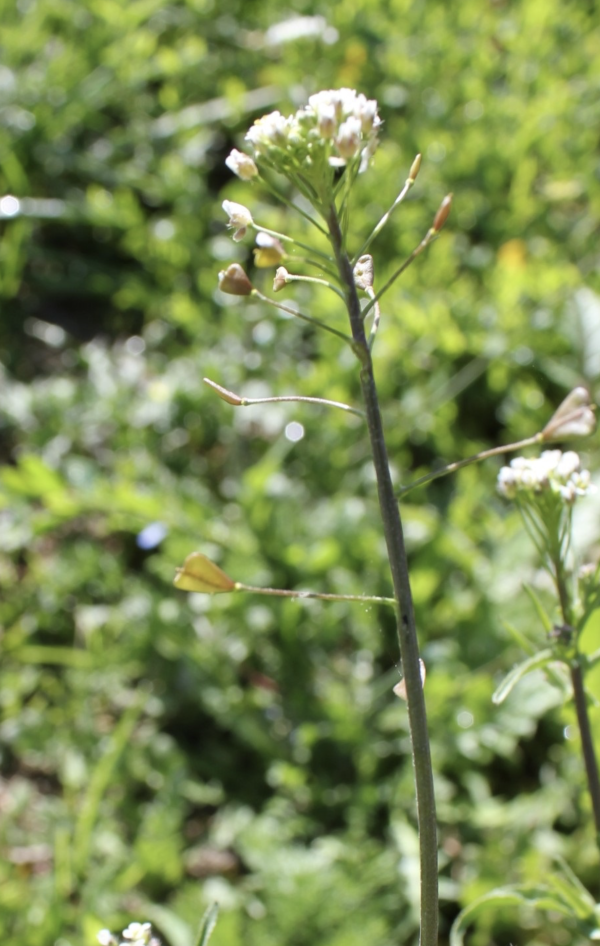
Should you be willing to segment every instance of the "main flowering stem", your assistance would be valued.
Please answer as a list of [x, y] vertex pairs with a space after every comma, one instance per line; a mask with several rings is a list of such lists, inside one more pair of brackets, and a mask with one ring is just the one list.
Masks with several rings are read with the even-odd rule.
[[416, 793], [420, 851], [421, 891], [420, 924], [420, 946], [438, 946], [438, 885], [437, 830], [432, 766], [425, 705], [421, 676], [414, 610], [409, 578], [407, 556], [399, 507], [392, 482], [371, 355], [364, 329], [363, 320], [350, 261], [344, 249], [342, 235], [336, 210], [332, 204], [328, 212], [327, 223], [339, 273], [344, 287], [355, 352], [361, 364], [360, 376], [377, 484], [379, 501], [397, 609], [397, 629], [407, 697]]

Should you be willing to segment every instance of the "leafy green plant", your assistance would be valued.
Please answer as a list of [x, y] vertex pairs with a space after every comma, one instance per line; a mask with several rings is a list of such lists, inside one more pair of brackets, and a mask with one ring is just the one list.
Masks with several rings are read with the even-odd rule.
[[[404, 494], [402, 490], [448, 461], [530, 437], [568, 390], [585, 382], [597, 396], [598, 332], [597, 10], [577, 3], [382, 3], [360, 0], [318, 11], [305, 2], [292, 19], [274, 2], [167, 0], [131, 5], [22, 0], [2, 3], [2, 65], [0, 69], [0, 460], [0, 843], [0, 925], [7, 941], [43, 946], [58, 939], [91, 946], [100, 925], [122, 930], [132, 918], [149, 919], [170, 946], [189, 946], [205, 904], [220, 899], [219, 945], [300, 943], [407, 942], [417, 934], [415, 837], [407, 718], [389, 692], [398, 679], [392, 606], [238, 594], [177, 600], [170, 586], [174, 566], [197, 546], [235, 577], [260, 587], [390, 595], [370, 465], [355, 413], [316, 405], [272, 402], [225, 411], [200, 378], [205, 374], [251, 401], [294, 392], [358, 405], [360, 394], [350, 352], [338, 338], [297, 320], [276, 331], [261, 302], [215, 293], [213, 260], [235, 259], [264, 288], [245, 240], [232, 247], [217, 220], [222, 198], [247, 203], [244, 181], [232, 181], [222, 161], [256, 115], [275, 107], [293, 110], [316, 89], [358, 85], [379, 101], [386, 131], [373, 173], [362, 175], [353, 208], [354, 232], [366, 234], [393, 201], [414, 153], [424, 152], [418, 200], [413, 189], [377, 242], [377, 285], [381, 287], [426, 231], [429, 211], [449, 189], [458, 195], [449, 230], [432, 248], [429, 266], [411, 266], [389, 292], [374, 354], [395, 485], [401, 497], [420, 643], [428, 669], [427, 696], [439, 815], [442, 942], [459, 907], [510, 881], [537, 885], [561, 852], [597, 899], [595, 858], [574, 744], [578, 726], [571, 704], [559, 708], [570, 674], [556, 665], [523, 676], [514, 695], [496, 707], [490, 697], [512, 665], [549, 644], [530, 635], [531, 604], [515, 592], [523, 575], [547, 614], [554, 608], [515, 511], [500, 518], [491, 490], [495, 460]], [[120, 721], [141, 690], [148, 695], [128, 744], [113, 766], [93, 822], [84, 874], [74, 880], [71, 858], [79, 813]], [[513, 909], [479, 916], [472, 940], [565, 946], [563, 924], [517, 925]], [[325, 287], [297, 282], [290, 289], [302, 309], [327, 322], [338, 302]], [[260, 199], [251, 209], [261, 224], [286, 229], [277, 205]], [[597, 649], [597, 612], [581, 637], [586, 655]], [[583, 503], [590, 546], [597, 499]], [[284, 434], [289, 421], [301, 422], [306, 436], [294, 442]], [[597, 698], [598, 667], [585, 675]]]
[[[499, 472], [498, 485], [500, 493], [517, 504], [527, 531], [554, 586], [556, 597], [556, 618], [549, 615], [532, 589], [528, 590], [545, 633], [548, 646], [542, 647], [513, 668], [493, 694], [494, 703], [501, 704], [523, 678], [535, 671], [544, 669], [552, 682], [558, 681], [565, 697], [574, 701], [597, 845], [600, 850], [600, 780], [585, 683], [585, 675], [600, 659], [600, 651], [588, 654], [582, 649], [581, 639], [589, 620], [600, 605], [599, 595], [600, 565], [583, 565], [574, 573], [571, 553], [573, 509], [576, 501], [594, 491], [589, 471], [581, 469], [580, 458], [575, 452], [545, 451], [538, 459], [516, 458]], [[568, 919], [582, 942], [600, 939], [600, 906], [562, 860], [558, 871], [546, 884], [534, 888], [524, 885], [497, 889], [479, 898], [458, 916], [451, 935], [451, 946], [462, 946], [467, 927], [480, 913], [497, 905], [527, 906], [539, 911], [554, 912]], [[588, 433], [595, 427], [584, 391], [574, 392], [559, 409], [549, 426], [561, 435]], [[574, 405], [579, 412], [575, 418], [570, 410]]]

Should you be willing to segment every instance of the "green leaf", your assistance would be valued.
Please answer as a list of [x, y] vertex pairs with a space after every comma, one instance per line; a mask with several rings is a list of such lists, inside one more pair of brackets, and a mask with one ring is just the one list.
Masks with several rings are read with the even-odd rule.
[[450, 935], [450, 946], [463, 946], [465, 935], [468, 927], [478, 915], [484, 912], [490, 906], [519, 906], [528, 905], [537, 909], [548, 910], [553, 910], [563, 915], [571, 915], [571, 911], [565, 905], [562, 899], [553, 895], [549, 889], [543, 886], [537, 887], [526, 887], [514, 885], [514, 887], [498, 888], [479, 898], [462, 911], [454, 922]]
[[209, 940], [216, 925], [219, 910], [219, 906], [217, 903], [213, 903], [206, 912], [202, 920], [196, 943], [196, 946], [207, 946]]
[[174, 580], [174, 586], [181, 590], [200, 593], [214, 594], [228, 592], [235, 590], [236, 584], [221, 569], [200, 552], [194, 552], [187, 557], [182, 568], [178, 568]]
[[525, 636], [522, 632], [511, 623], [507, 621], [503, 621], [502, 624], [516, 642], [526, 653], [531, 654], [536, 653], [536, 648]]
[[543, 625], [545, 631], [548, 633], [552, 630], [553, 624], [552, 620], [546, 611], [535, 592], [530, 585], [524, 583], [523, 587], [530, 599]]
[[76, 871], [79, 875], [83, 875], [87, 869], [93, 833], [101, 802], [110, 785], [115, 768], [128, 745], [147, 698], [147, 693], [139, 689], [134, 703], [126, 710], [109, 738], [106, 749], [99, 760], [89, 782], [79, 813], [75, 830], [73, 858]]
[[561, 870], [561, 874], [555, 874], [550, 879], [550, 883], [555, 890], [560, 893], [564, 901], [570, 905], [578, 918], [595, 921], [596, 904], [592, 896], [563, 858], [557, 857], [556, 861]]
[[528, 658], [513, 668], [505, 677], [492, 696], [492, 701], [497, 705], [501, 704], [520, 680], [526, 675], [534, 670], [541, 669], [554, 659], [554, 655], [551, 649], [547, 648]]
[[188, 946], [191, 941], [192, 932], [188, 923], [183, 920], [170, 908], [152, 903], [144, 905], [144, 916], [151, 922], [154, 927], [158, 927], [161, 935], [159, 938], [162, 943], [164, 937], [170, 946]]

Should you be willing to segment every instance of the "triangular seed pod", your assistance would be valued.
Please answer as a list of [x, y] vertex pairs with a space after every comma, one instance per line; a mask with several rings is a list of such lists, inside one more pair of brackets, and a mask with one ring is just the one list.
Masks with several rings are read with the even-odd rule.
[[173, 584], [180, 590], [201, 593], [214, 594], [234, 591], [237, 584], [216, 565], [200, 552], [193, 552], [186, 558], [183, 567], [177, 569]]

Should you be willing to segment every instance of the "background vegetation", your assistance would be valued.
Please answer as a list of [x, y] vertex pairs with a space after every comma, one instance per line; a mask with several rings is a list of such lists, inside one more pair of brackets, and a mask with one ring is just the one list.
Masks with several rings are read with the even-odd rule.
[[[411, 479], [441, 463], [536, 432], [571, 387], [584, 380], [597, 395], [600, 368], [599, 230], [600, 212], [600, 17], [595, 4], [578, 0], [429, 0], [345, 0], [339, 3], [187, 0], [2, 0], [0, 87], [0, 707], [0, 926], [5, 946], [89, 946], [102, 925], [120, 929], [131, 919], [151, 920], [171, 946], [187, 946], [208, 902], [223, 905], [214, 946], [347, 946], [415, 941], [416, 835], [405, 707], [390, 695], [398, 676], [395, 631], [389, 613], [350, 605], [186, 595], [171, 588], [174, 567], [200, 548], [240, 581], [353, 593], [390, 593], [365, 432], [353, 418], [294, 405], [233, 411], [200, 383], [203, 374], [249, 396], [298, 392], [357, 402], [355, 366], [335, 340], [216, 291], [217, 271], [234, 259], [253, 269], [249, 241], [235, 246], [225, 232], [222, 199], [239, 200], [278, 230], [292, 225], [265, 195], [232, 178], [222, 162], [255, 118], [274, 108], [289, 112], [318, 89], [350, 86], [378, 99], [385, 126], [374, 168], [360, 182], [354, 219], [356, 245], [397, 194], [417, 150], [425, 158], [415, 191], [373, 248], [380, 283], [423, 236], [444, 193], [455, 192], [453, 216], [443, 235], [387, 297], [376, 357], [397, 481]], [[412, 493], [405, 508], [418, 622], [428, 674], [427, 692], [439, 804], [444, 938], [458, 909], [500, 882], [541, 880], [562, 853], [599, 899], [597, 861], [572, 716], [542, 675], [527, 678], [500, 709], [489, 700], [498, 680], [521, 654], [507, 623], [538, 644], [544, 635], [520, 586], [525, 577], [546, 593], [518, 521], [495, 496], [496, 462]], [[573, 943], [566, 925], [509, 910], [492, 914], [472, 936], [472, 945]], [[588, 558], [597, 542], [600, 501], [587, 500], [577, 531]], [[317, 318], [339, 319], [328, 298], [312, 292], [293, 294]], [[295, 419], [305, 430], [300, 442], [286, 438], [286, 425]], [[597, 468], [593, 441], [585, 462]], [[270, 272], [255, 276], [270, 291]]]

